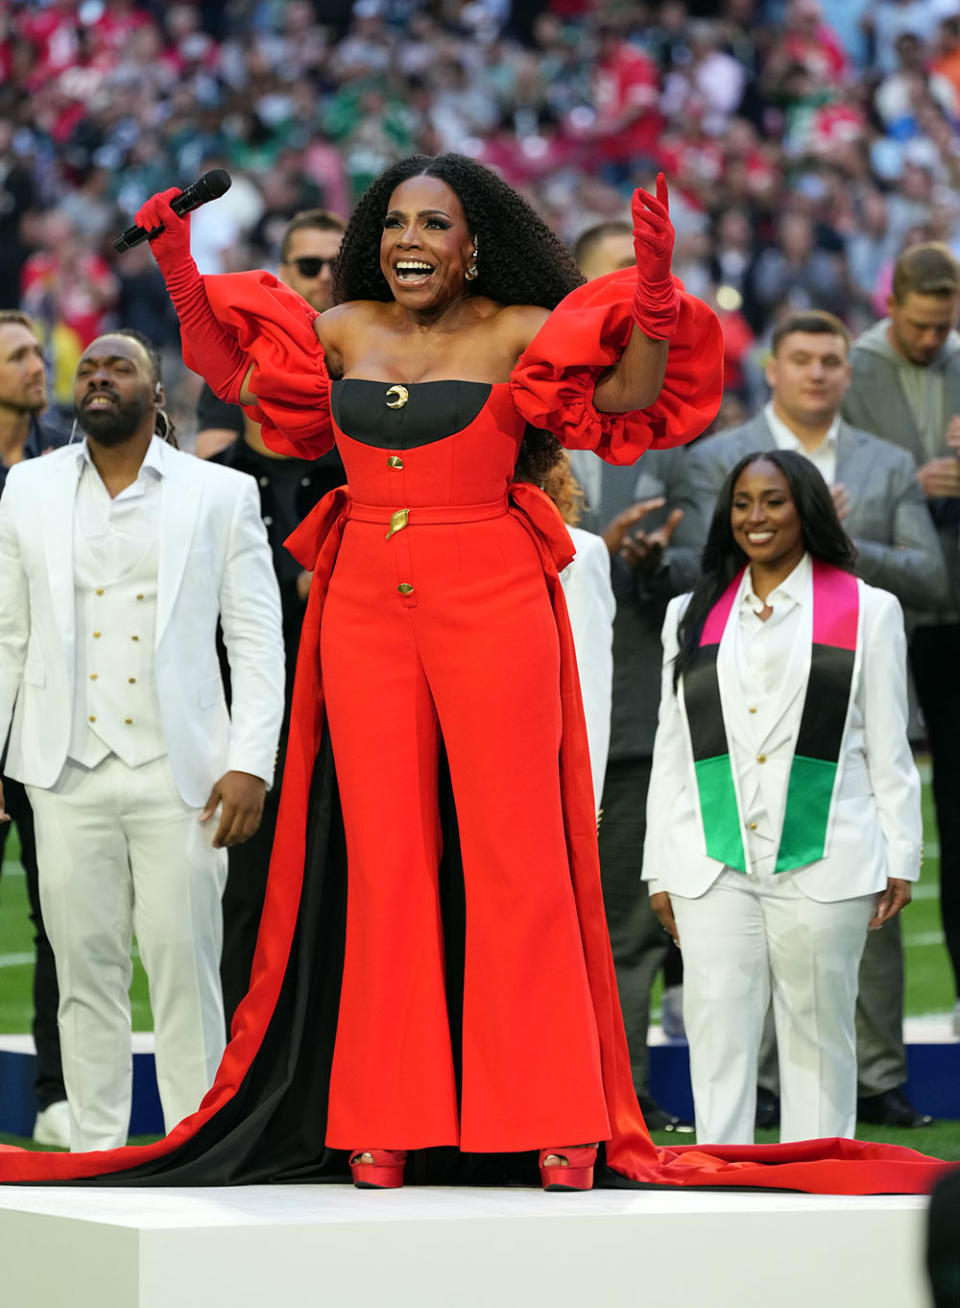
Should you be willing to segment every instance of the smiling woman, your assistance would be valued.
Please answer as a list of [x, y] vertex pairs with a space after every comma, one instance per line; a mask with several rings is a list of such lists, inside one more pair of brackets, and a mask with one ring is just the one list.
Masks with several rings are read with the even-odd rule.
[[781, 1141], [853, 1135], [856, 1117], [855, 1007], [858, 969], [867, 934], [900, 912], [921, 869], [920, 789], [906, 734], [906, 663], [902, 615], [895, 598], [852, 577], [855, 549], [844, 533], [823, 477], [806, 458], [788, 450], [743, 457], [723, 484], [704, 551], [702, 579], [692, 595], [671, 601], [665, 622], [662, 702], [654, 753], [643, 875], [661, 923], [684, 947], [684, 1022], [689, 1040], [698, 1139], [741, 1145], [753, 1139], [759, 1042], [772, 993], [780, 1055]]
[[218, 1079], [201, 1110], [155, 1147], [46, 1165], [46, 1176], [111, 1174], [112, 1181], [181, 1183], [347, 1177], [362, 1186], [397, 1186], [404, 1180], [533, 1178], [554, 1189], [589, 1188], [601, 1140], [604, 1179], [617, 1183], [912, 1189], [927, 1184], [933, 1165], [898, 1154], [862, 1174], [830, 1156], [740, 1158], [654, 1148], [634, 1096], [600, 889], [594, 797], [575, 657], [558, 574], [574, 551], [555, 507], [535, 485], [513, 481], [521, 441], [534, 442], [527, 475], [544, 476], [561, 443], [628, 465], [647, 449], [689, 441], [712, 420], [720, 401], [722, 346], [717, 319], [670, 275], [673, 235], [664, 180], [633, 197], [635, 266], [582, 286], [568, 254], [530, 208], [494, 174], [462, 156], [407, 159], [388, 170], [362, 198], [345, 234], [335, 276], [336, 307], [320, 315], [265, 273], [201, 279], [189, 254], [189, 225], [171, 211], [172, 190], [154, 198], [136, 215], [139, 226], [163, 231], [151, 244], [179, 314], [187, 359], [224, 398], [243, 400], [272, 449], [306, 458], [338, 445], [350, 485], [330, 494], [287, 542], [313, 579], [300, 650], [277, 834], [251, 989], [238, 1011]]

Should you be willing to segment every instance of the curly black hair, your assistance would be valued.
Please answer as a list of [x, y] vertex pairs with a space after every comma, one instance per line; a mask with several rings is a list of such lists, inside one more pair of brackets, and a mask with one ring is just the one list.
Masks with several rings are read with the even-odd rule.
[[[334, 297], [336, 304], [352, 300], [390, 300], [392, 296], [380, 267], [380, 241], [390, 197], [401, 183], [415, 176], [433, 176], [445, 182], [459, 198], [470, 231], [478, 240], [477, 278], [468, 285], [471, 293], [486, 296], [500, 304], [528, 304], [553, 309], [561, 299], [584, 280], [567, 249], [526, 202], [495, 173], [465, 156], [450, 153], [435, 156], [415, 155], [393, 164], [372, 183], [359, 201], [348, 224], [334, 271]], [[561, 445], [550, 433], [529, 427], [523, 439], [523, 456], [540, 483], [560, 457]]]
[[334, 273], [334, 301], [391, 299], [391, 293], [380, 268], [380, 241], [390, 196], [401, 183], [415, 176], [433, 176], [445, 182], [459, 198], [470, 231], [478, 241], [477, 279], [469, 284], [472, 293], [488, 296], [499, 304], [531, 304], [551, 309], [583, 280], [569, 252], [527, 203], [494, 172], [464, 156], [452, 153], [434, 156], [413, 155], [392, 165], [371, 184], [356, 206], [344, 235]]

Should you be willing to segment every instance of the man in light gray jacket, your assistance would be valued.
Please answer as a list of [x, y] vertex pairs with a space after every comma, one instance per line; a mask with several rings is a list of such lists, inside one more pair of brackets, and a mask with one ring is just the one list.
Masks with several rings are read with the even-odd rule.
[[[946, 246], [927, 242], [904, 251], [895, 263], [892, 292], [887, 302], [887, 316], [862, 335], [852, 351], [853, 379], [843, 404], [844, 415], [915, 458], [928, 512], [939, 537], [950, 580], [950, 595], [934, 611], [918, 614], [910, 643], [911, 668], [926, 726], [933, 766], [933, 786], [939, 834], [941, 910], [945, 939], [956, 982], [960, 985], [960, 807], [957, 803], [960, 775], [960, 461], [960, 340], [956, 327], [960, 305], [960, 265]], [[960, 1002], [954, 1009], [954, 1031], [960, 1035]]]
[[[947, 601], [947, 577], [941, 551], [911, 455], [842, 420], [839, 410], [851, 378], [849, 332], [837, 318], [820, 310], [791, 314], [775, 328], [767, 371], [772, 399], [750, 422], [694, 445], [684, 466], [688, 482], [677, 500], [685, 513], [674, 538], [677, 545], [702, 547], [720, 486], [731, 469], [747, 454], [772, 448], [795, 449], [816, 464], [829, 487], [839, 514], [858, 551], [858, 574], [870, 584], [891, 591], [905, 606], [932, 611]], [[903, 1092], [907, 1069], [903, 1037], [903, 955], [899, 918], [870, 934], [861, 965], [857, 1018], [859, 1111], [864, 1119], [915, 1127], [930, 1120], [915, 1112]], [[770, 1069], [760, 1078], [766, 1086]]]

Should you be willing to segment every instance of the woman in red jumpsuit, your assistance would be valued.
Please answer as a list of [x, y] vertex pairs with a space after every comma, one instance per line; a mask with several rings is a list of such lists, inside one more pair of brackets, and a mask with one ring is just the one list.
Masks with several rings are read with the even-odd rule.
[[911, 1152], [837, 1141], [789, 1147], [657, 1150], [646, 1132], [633, 1091], [599, 886], [592, 787], [572, 644], [557, 573], [573, 552], [558, 513], [537, 489], [511, 481], [524, 438], [546, 470], [558, 438], [628, 464], [648, 447], [692, 440], [720, 404], [721, 344], [715, 317], [671, 279], [666, 187], [634, 197], [639, 267], [581, 287], [564, 249], [517, 196], [490, 172], [459, 156], [409, 159], [389, 170], [362, 199], [343, 241], [337, 307], [320, 316], [265, 273], [200, 280], [189, 254], [188, 223], [172, 215], [169, 191], [146, 204], [137, 223], [163, 232], [151, 242], [180, 316], [187, 359], [223, 397], [243, 400], [275, 449], [310, 457], [338, 442], [350, 484], [321, 503], [288, 543], [314, 577], [301, 646], [276, 843], [253, 977], [215, 1083], [199, 1111], [154, 1146], [90, 1156], [0, 1157], [0, 1180], [87, 1179], [179, 1184], [321, 1177], [348, 1159], [358, 1184], [399, 1185], [412, 1148], [417, 1178], [470, 1174], [475, 1156], [517, 1159], [537, 1150], [544, 1185], [589, 1187], [597, 1139], [605, 1143], [606, 1179], [668, 1185], [743, 1185], [848, 1191], [927, 1189], [937, 1164]]

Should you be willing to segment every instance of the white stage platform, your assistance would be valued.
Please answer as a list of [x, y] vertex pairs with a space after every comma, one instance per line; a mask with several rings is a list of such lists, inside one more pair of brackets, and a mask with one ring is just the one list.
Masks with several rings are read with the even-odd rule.
[[545, 1194], [524, 1189], [410, 1189], [375, 1193], [328, 1185], [193, 1190], [4, 1188], [0, 1193], [0, 1302], [13, 1308], [315, 1308], [713, 1308], [925, 1308], [929, 1302], [922, 1269], [925, 1199], [896, 1197], [846, 1198], [767, 1193], [646, 1191]]

